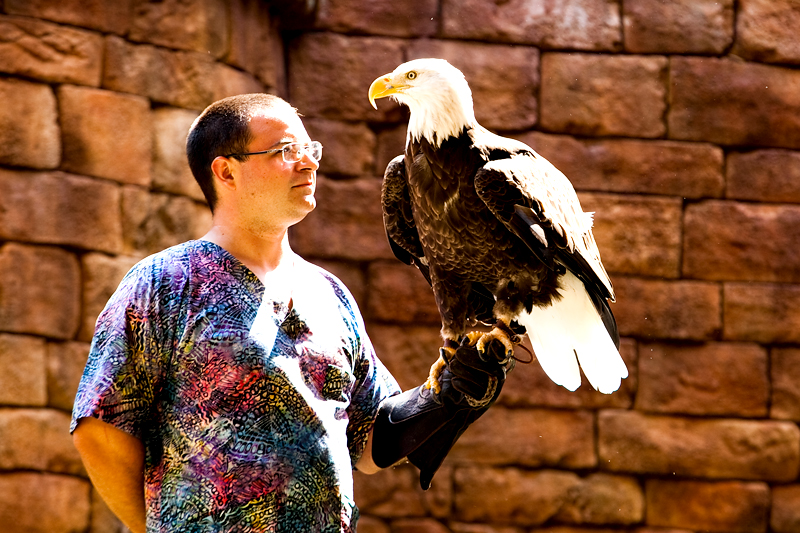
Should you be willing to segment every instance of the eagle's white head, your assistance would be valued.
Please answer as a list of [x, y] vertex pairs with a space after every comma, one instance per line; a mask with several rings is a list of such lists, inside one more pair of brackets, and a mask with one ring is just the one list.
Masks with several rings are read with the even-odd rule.
[[379, 77], [373, 82], [369, 90], [369, 100], [376, 109], [375, 99], [389, 96], [410, 109], [408, 135], [410, 139], [418, 140], [424, 138], [438, 147], [448, 137], [458, 135], [464, 127], [476, 124], [473, 108], [472, 93], [464, 76], [459, 70], [443, 59], [425, 58], [410, 61], [400, 65], [392, 72]]

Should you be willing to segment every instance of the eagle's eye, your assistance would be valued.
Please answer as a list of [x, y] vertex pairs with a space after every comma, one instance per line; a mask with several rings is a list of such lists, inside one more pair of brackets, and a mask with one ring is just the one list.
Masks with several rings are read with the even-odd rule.
[[417, 77], [417, 73], [414, 71], [410, 71], [406, 74], [406, 78], [409, 80], [413, 80]]

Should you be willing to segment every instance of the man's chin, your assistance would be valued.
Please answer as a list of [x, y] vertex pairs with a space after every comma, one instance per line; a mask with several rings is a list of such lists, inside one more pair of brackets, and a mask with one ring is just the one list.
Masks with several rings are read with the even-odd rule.
[[312, 197], [304, 205], [302, 210], [298, 209], [298, 213], [297, 220], [291, 225], [294, 225], [304, 220], [307, 215], [313, 211], [316, 207], [316, 200]]

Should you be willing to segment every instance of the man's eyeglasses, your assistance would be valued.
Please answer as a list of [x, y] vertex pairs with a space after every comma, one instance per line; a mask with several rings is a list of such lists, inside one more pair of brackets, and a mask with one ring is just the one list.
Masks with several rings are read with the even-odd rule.
[[289, 143], [280, 148], [254, 152], [229, 154], [224, 157], [232, 157], [254, 155], [281, 152], [283, 159], [286, 163], [295, 163], [300, 161], [306, 153], [316, 161], [321, 161], [323, 145], [318, 140], [307, 144], [295, 142]]

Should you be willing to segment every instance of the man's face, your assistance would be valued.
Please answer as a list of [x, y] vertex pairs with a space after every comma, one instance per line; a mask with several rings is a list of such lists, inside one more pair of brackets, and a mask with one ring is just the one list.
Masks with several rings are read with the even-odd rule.
[[[291, 163], [285, 162], [280, 152], [248, 156], [248, 160], [240, 163], [240, 181], [237, 194], [240, 214], [246, 224], [256, 231], [290, 226], [302, 220], [317, 205], [314, 196], [316, 184], [316, 172], [320, 164], [305, 153], [299, 162]], [[247, 148], [248, 152], [277, 149], [291, 142], [310, 143], [310, 139], [299, 117], [290, 113], [284, 113], [277, 116], [254, 116], [249, 123], [253, 139]]]

